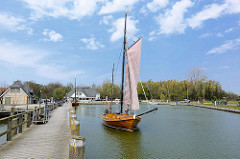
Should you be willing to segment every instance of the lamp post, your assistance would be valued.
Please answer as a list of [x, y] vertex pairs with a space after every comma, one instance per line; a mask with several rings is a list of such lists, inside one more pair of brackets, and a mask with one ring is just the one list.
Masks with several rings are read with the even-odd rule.
[[40, 91], [40, 95], [39, 104], [39, 109], [41, 105], [40, 100], [41, 102], [41, 89]]

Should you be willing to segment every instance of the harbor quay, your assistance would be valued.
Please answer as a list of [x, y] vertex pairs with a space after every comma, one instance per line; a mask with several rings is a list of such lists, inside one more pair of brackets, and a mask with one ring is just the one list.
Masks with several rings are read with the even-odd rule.
[[[60, 107], [51, 112], [51, 117], [46, 124], [32, 124], [30, 127], [26, 128], [20, 133], [14, 136], [11, 141], [8, 141], [0, 146], [0, 159], [13, 158], [68, 158], [69, 143], [70, 135], [70, 128], [67, 124], [67, 113], [68, 108], [66, 103], [65, 103]], [[37, 105], [29, 105], [29, 109], [34, 109]], [[17, 106], [23, 108], [26, 106]]]

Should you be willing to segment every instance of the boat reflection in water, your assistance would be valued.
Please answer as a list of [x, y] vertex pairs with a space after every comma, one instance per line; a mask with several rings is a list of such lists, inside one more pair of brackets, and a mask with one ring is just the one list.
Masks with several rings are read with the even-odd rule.
[[[108, 144], [116, 147], [115, 148], [116, 152], [113, 152], [118, 156], [113, 156], [113, 158], [142, 158], [144, 151], [144, 150], [141, 143], [142, 135], [141, 131], [139, 128], [132, 132], [125, 131], [121, 131], [116, 129], [110, 129], [103, 125], [102, 126], [105, 132], [103, 136], [104, 140], [108, 140], [108, 142], [112, 142]], [[108, 152], [111, 154], [113, 154], [114, 153], [112, 152]], [[113, 149], [109, 149], [109, 151], [111, 150]]]

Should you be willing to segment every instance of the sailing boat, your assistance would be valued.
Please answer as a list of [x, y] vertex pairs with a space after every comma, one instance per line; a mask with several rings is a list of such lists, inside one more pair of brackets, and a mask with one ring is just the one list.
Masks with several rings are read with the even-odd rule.
[[76, 93], [77, 95], [76, 88], [76, 77], [75, 80], [75, 97], [73, 102], [72, 103], [73, 108], [74, 107], [79, 106], [79, 103], [77, 102]]
[[[104, 113], [102, 114], [102, 118], [104, 125], [109, 127], [123, 130], [132, 131], [136, 129], [138, 124], [141, 120], [141, 115], [157, 110], [157, 108], [155, 108], [144, 113], [143, 113], [136, 115], [131, 115], [127, 113], [123, 113], [123, 103], [128, 109], [130, 104], [133, 110], [138, 110], [139, 108], [138, 96], [137, 91], [137, 86], [139, 73], [140, 63], [141, 50], [142, 38], [138, 39], [135, 43], [126, 50], [126, 24], [128, 11], [125, 15], [124, 40], [123, 58], [122, 69], [122, 73], [121, 104], [121, 108], [120, 113]], [[126, 70], [125, 88], [125, 92], [123, 94], [124, 78], [125, 60], [125, 56], [127, 57]]]

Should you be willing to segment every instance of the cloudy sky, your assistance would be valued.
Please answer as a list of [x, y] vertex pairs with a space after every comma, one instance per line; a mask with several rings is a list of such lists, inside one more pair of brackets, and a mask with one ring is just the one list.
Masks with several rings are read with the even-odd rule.
[[124, 13], [129, 10], [132, 11], [128, 14], [127, 31], [128, 47], [139, 37], [143, 37], [140, 76], [140, 80], [145, 81], [151, 79], [155, 81], [174, 79], [181, 80], [185, 80], [190, 69], [194, 67], [198, 67], [205, 73], [208, 78], [218, 81], [222, 84], [223, 89], [240, 94], [240, 0], [128, 0], [126, 1], [120, 0], [12, 0], [1, 0], [0, 7], [0, 83], [7, 82], [10, 86], [14, 80], [28, 81], [32, 80], [38, 83], [45, 84], [52, 82], [60, 82], [64, 84], [74, 81], [75, 75], [78, 79], [78, 84], [81, 85], [101, 84], [105, 79], [111, 79], [111, 73], [113, 62], [117, 68], [115, 79], [116, 83], [119, 84], [121, 71], [119, 61], [119, 57], [122, 50]]

